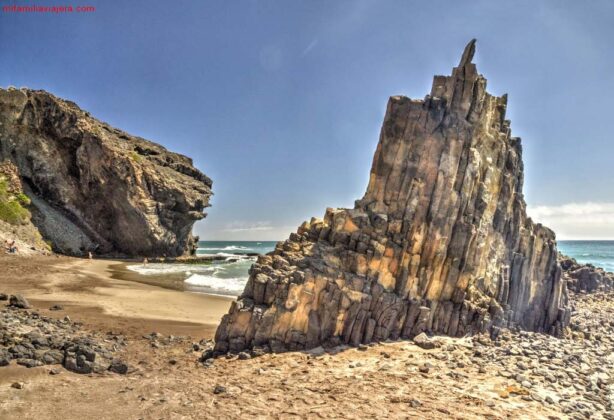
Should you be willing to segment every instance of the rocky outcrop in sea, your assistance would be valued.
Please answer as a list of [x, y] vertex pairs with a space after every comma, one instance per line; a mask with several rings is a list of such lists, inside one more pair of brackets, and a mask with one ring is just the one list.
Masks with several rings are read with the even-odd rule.
[[608, 272], [601, 268], [590, 264], [581, 264], [571, 257], [559, 254], [559, 262], [563, 271], [563, 278], [565, 279], [568, 289], [578, 293], [592, 293], [598, 291], [605, 291], [607, 292], [614, 291], [614, 273]]
[[528, 219], [522, 191], [523, 171], [521, 140], [511, 135], [510, 122], [505, 119], [507, 96], [497, 97], [486, 92], [486, 81], [472, 62], [476, 41], [469, 42], [451, 76], [435, 76], [431, 92], [422, 101], [394, 95], [389, 101], [366, 192], [353, 209], [327, 209], [324, 218], [306, 222], [271, 254], [257, 258], [243, 294], [234, 304], [217, 329], [215, 350], [220, 353], [253, 349], [274, 352], [312, 348], [321, 345], [358, 344], [418, 335], [423, 332], [461, 336], [489, 331], [495, 337], [502, 326], [560, 335], [571, 320], [567, 294], [561, 275], [554, 232]]
[[81, 255], [90, 251], [100, 254], [110, 254], [134, 256], [179, 256], [192, 249], [195, 243], [191, 233], [194, 222], [205, 217], [204, 208], [209, 205], [212, 183], [209, 178], [194, 167], [191, 159], [169, 151], [157, 144], [128, 134], [92, 117], [72, 102], [60, 99], [44, 91], [10, 88], [0, 90], [0, 162], [5, 161], [16, 168], [25, 194], [29, 198], [32, 221], [46, 240], [50, 241], [54, 250], [62, 253]]

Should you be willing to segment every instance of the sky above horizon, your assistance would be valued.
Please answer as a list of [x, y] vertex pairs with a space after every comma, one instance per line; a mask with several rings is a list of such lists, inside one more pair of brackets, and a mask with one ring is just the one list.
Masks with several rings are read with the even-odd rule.
[[[74, 102], [100, 120], [193, 158], [195, 165], [213, 179], [214, 196], [206, 220], [197, 223], [194, 230], [203, 240], [281, 240], [311, 216], [322, 217], [327, 207], [351, 207], [364, 193], [388, 97], [399, 94], [422, 99], [430, 90], [433, 74], [450, 74], [468, 40], [477, 38], [476, 65], [488, 80], [488, 91], [497, 95], [508, 93], [508, 114], [514, 135], [523, 138], [525, 173], [525, 197], [533, 219], [555, 230], [559, 239], [614, 239], [614, 145], [609, 122], [614, 81], [614, 1], [470, 1], [260, 1], [212, 2], [188, 0], [180, 2], [75, 0], [72, 5], [95, 5], [95, 13], [23, 14], [0, 12], [0, 85], [44, 89]], [[0, 0], [0, 5], [64, 5], [72, 2]]]

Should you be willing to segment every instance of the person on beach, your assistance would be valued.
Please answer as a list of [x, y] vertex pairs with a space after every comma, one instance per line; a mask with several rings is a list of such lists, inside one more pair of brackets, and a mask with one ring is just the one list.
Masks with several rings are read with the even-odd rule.
[[147, 265], [148, 263], [148, 259], [145, 257], [143, 261], [143, 265]]
[[[18, 252], [18, 248], [15, 243], [15, 240], [13, 240], [10, 244], [7, 239], [5, 242], [5, 246], [6, 250], [10, 253], [16, 253]], [[8, 245], [8, 246], [6, 245], [7, 243]]]
[[88, 256], [89, 260], [92, 260], [93, 259], [93, 255], [91, 251], [88, 251]]

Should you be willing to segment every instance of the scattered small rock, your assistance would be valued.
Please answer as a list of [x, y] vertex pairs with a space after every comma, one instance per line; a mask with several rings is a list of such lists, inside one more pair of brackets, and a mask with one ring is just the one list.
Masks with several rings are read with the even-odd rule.
[[213, 390], [214, 395], [215, 394], [219, 394], [224, 393], [226, 392], [226, 388], [224, 386], [220, 385], [216, 385]]
[[204, 362], [214, 357], [214, 353], [213, 350], [210, 349], [203, 352], [200, 359], [201, 362]]
[[436, 343], [427, 336], [426, 333], [421, 333], [414, 337], [413, 342], [418, 346], [424, 349], [431, 350], [429, 349], [433, 349], [436, 347]]
[[114, 359], [111, 363], [108, 370], [115, 373], [121, 374], [125, 374], [127, 373], [129, 368], [127, 364], [124, 362], [118, 359]]
[[22, 382], [15, 382], [11, 384], [11, 387], [17, 389], [23, 389], [25, 386], [26, 385]]
[[417, 408], [421, 406], [422, 404], [419, 400], [415, 399], [411, 399], [409, 402], [409, 405], [413, 408]]

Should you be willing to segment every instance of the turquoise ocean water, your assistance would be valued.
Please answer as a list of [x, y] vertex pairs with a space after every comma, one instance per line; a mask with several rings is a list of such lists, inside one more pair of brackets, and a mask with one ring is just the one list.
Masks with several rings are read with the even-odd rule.
[[241, 295], [248, 278], [248, 270], [257, 258], [254, 254], [265, 254], [273, 250], [277, 242], [273, 241], [199, 241], [197, 255], [216, 255], [224, 258], [209, 264], [151, 263], [146, 265], [140, 264], [133, 265], [128, 268], [145, 276], [165, 276], [182, 277], [185, 290], [213, 294], [235, 296]]
[[[206, 254], [220, 256], [224, 259], [208, 264], [164, 264], [150, 263], [146, 265], [138, 264], [128, 267], [143, 275], [168, 276], [179, 277], [183, 282], [184, 290], [206, 293], [233, 296], [237, 296], [241, 294], [248, 278], [248, 270], [255, 261], [257, 257], [249, 254], [266, 254], [274, 249], [276, 242], [272, 241], [199, 241], [197, 254], [201, 255]], [[560, 251], [582, 263], [591, 263], [614, 273], [614, 241], [558, 241], [558, 247]]]
[[559, 251], [575, 259], [581, 263], [590, 263], [607, 271], [614, 272], [614, 241], [557, 241]]
[[224, 254], [233, 255], [239, 255], [252, 253], [265, 254], [273, 250], [277, 242], [273, 241], [263, 241], [259, 242], [253, 241], [199, 241], [198, 246], [197, 254], [215, 254], [220, 255]]

